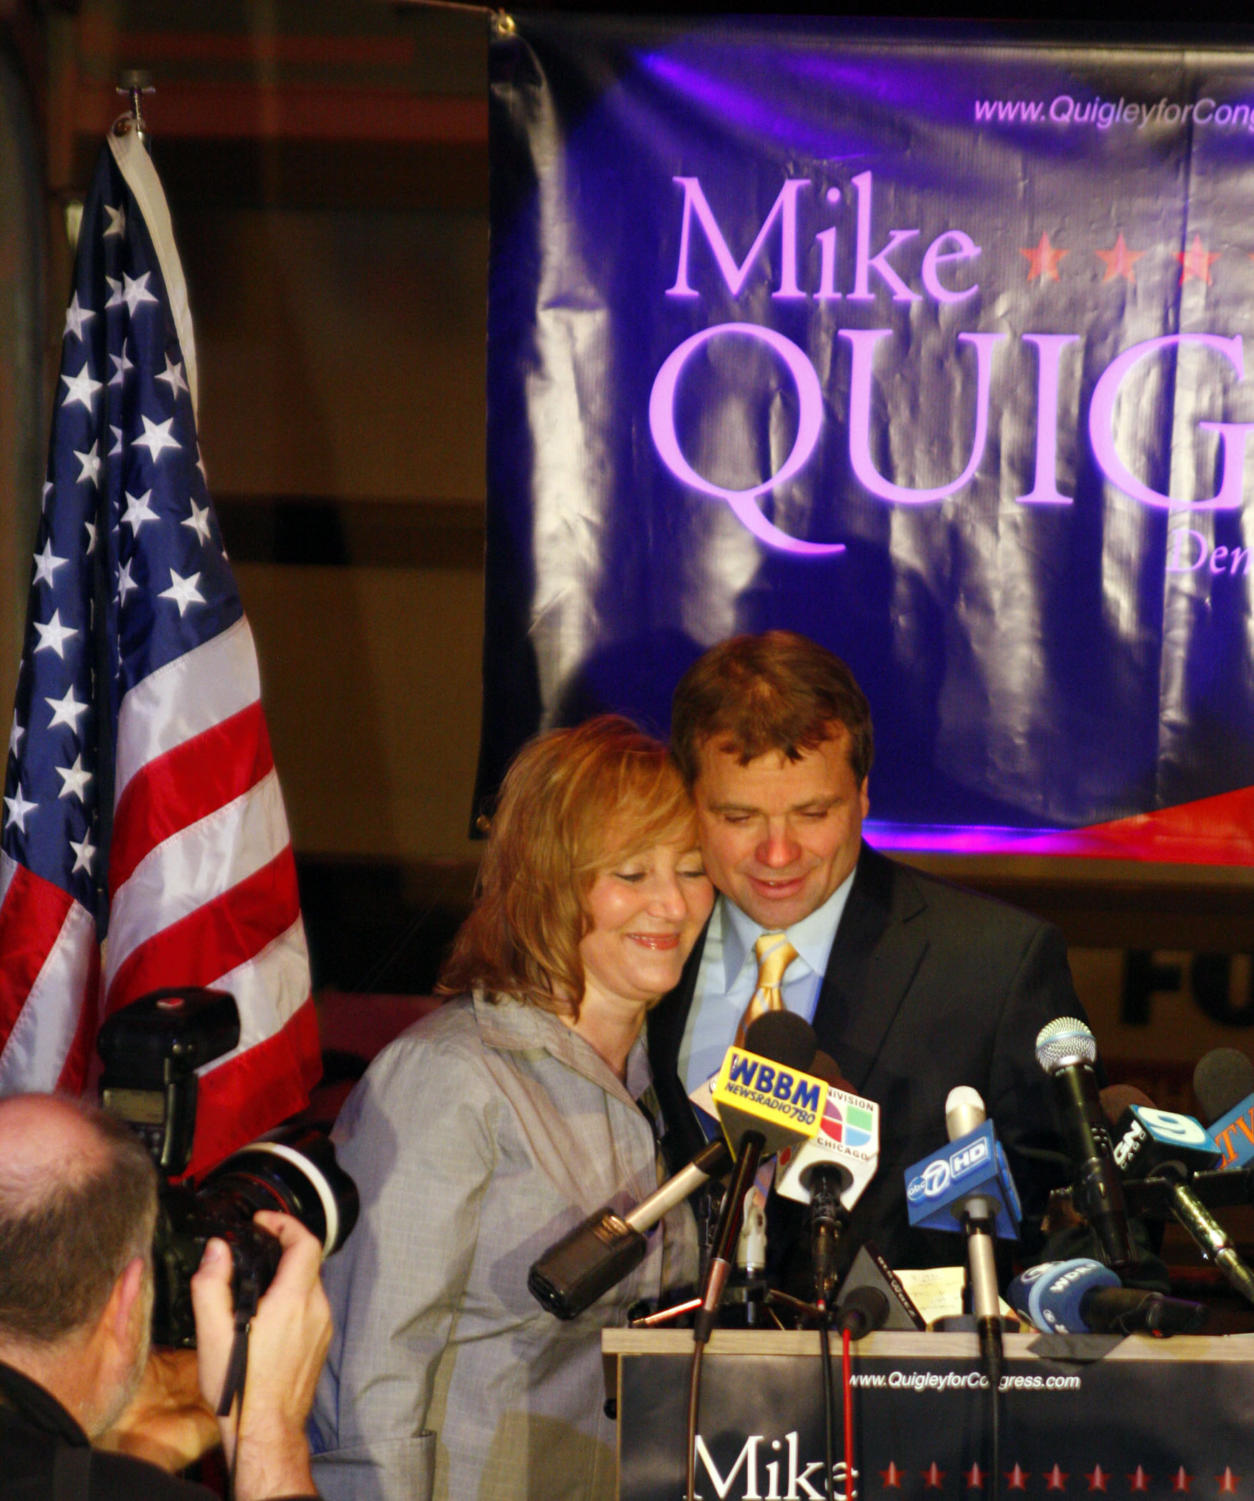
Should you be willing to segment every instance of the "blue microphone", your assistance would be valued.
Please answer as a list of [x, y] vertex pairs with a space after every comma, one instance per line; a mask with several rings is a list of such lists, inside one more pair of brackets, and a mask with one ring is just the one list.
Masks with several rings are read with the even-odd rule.
[[1219, 1165], [1220, 1154], [1209, 1131], [1194, 1117], [1157, 1108], [1142, 1094], [1139, 1100], [1129, 1104], [1116, 1121], [1112, 1129], [1114, 1159], [1125, 1181], [1135, 1181], [1153, 1176], [1186, 1178], [1196, 1172], [1209, 1170]]
[[1095, 1260], [1080, 1258], [1035, 1266], [1018, 1275], [1007, 1289], [1007, 1302], [1025, 1319], [1041, 1332], [1063, 1334], [1152, 1333], [1162, 1335], [1197, 1332], [1205, 1323], [1208, 1311], [1204, 1304], [1168, 1297], [1154, 1291], [1123, 1287], [1114, 1271]]
[[909, 1222], [913, 1227], [952, 1232], [962, 1230], [961, 1221], [971, 1199], [988, 1200], [993, 1208], [991, 1231], [999, 1239], [1016, 1240], [1021, 1216], [1021, 1206], [1004, 1153], [991, 1121], [983, 1118], [983, 1105], [975, 1091], [959, 1087], [947, 1099], [946, 1118], [950, 1121], [952, 1100], [960, 1091], [974, 1095], [981, 1123], [951, 1139], [948, 1145], [906, 1169], [906, 1192]]
[[1194, 1117], [1156, 1109], [1148, 1103], [1131, 1105], [1126, 1109], [1115, 1127], [1114, 1159], [1129, 1183], [1142, 1179], [1163, 1183], [1170, 1212], [1202, 1253], [1248, 1301], [1254, 1302], [1254, 1274], [1241, 1258], [1230, 1237], [1189, 1185], [1194, 1173], [1214, 1166], [1221, 1156], [1211, 1135]]
[[1013, 1239], [1022, 1212], [1007, 1166], [978, 1092], [966, 1085], [950, 1090], [945, 1109], [949, 1147], [906, 1170], [908, 1216], [912, 1225], [943, 1230], [961, 1230], [966, 1238], [970, 1303], [985, 1371], [994, 1392], [999, 1389], [1003, 1358], [1000, 1308], [994, 1250], [994, 1235], [1007, 1232]]

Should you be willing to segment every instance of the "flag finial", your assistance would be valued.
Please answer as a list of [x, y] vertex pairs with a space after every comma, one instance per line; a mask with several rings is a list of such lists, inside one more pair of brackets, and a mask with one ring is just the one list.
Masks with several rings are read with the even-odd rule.
[[142, 94], [156, 92], [151, 72], [141, 69], [125, 69], [119, 76], [116, 92], [128, 95], [130, 100], [130, 114], [121, 116], [113, 125], [114, 133], [121, 135], [133, 129], [141, 143], [147, 148], [149, 135], [141, 106]]

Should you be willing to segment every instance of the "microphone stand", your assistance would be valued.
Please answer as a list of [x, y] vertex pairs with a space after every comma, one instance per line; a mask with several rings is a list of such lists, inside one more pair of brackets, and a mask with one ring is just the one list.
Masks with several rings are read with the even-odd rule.
[[695, 1446], [698, 1424], [701, 1370], [705, 1348], [715, 1324], [719, 1307], [733, 1264], [743, 1216], [745, 1195], [754, 1182], [765, 1139], [763, 1132], [750, 1129], [741, 1136], [732, 1180], [725, 1194], [700, 1305], [693, 1320], [693, 1354], [690, 1370], [686, 1446], [686, 1501], [695, 1501]]

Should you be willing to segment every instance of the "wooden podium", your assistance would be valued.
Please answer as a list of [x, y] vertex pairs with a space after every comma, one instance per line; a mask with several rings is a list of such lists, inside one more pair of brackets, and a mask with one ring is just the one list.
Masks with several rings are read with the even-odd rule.
[[[1175, 1501], [1254, 1501], [1254, 1335], [1125, 1338], [1006, 1335], [1006, 1367], [999, 1398], [1000, 1456], [997, 1494], [1003, 1498]], [[857, 1501], [977, 1501], [994, 1493], [988, 1473], [992, 1416], [987, 1380], [979, 1367], [974, 1334], [882, 1333], [853, 1346], [854, 1492]], [[697, 1452], [697, 1494], [705, 1501], [810, 1501], [824, 1497], [823, 1388], [818, 1334], [716, 1330], [704, 1357]], [[683, 1501], [686, 1407], [692, 1340], [688, 1330], [606, 1330], [602, 1350], [618, 1363], [620, 1501]], [[837, 1459], [842, 1458], [840, 1337], [832, 1335], [838, 1430]], [[843, 1463], [836, 1467], [836, 1494], [848, 1498]]]

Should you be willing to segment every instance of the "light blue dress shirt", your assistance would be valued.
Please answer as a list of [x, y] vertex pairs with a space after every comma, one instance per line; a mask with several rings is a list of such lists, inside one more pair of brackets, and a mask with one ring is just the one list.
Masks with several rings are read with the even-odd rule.
[[[679, 1070], [689, 1094], [718, 1071], [756, 986], [758, 967], [754, 946], [761, 933], [774, 930], [761, 927], [722, 895], [715, 904], [708, 928], [679, 1056]], [[782, 991], [785, 1006], [809, 1021], [813, 1019], [823, 978], [855, 874], [851, 873], [825, 903], [785, 931], [797, 954], [784, 975]]]

